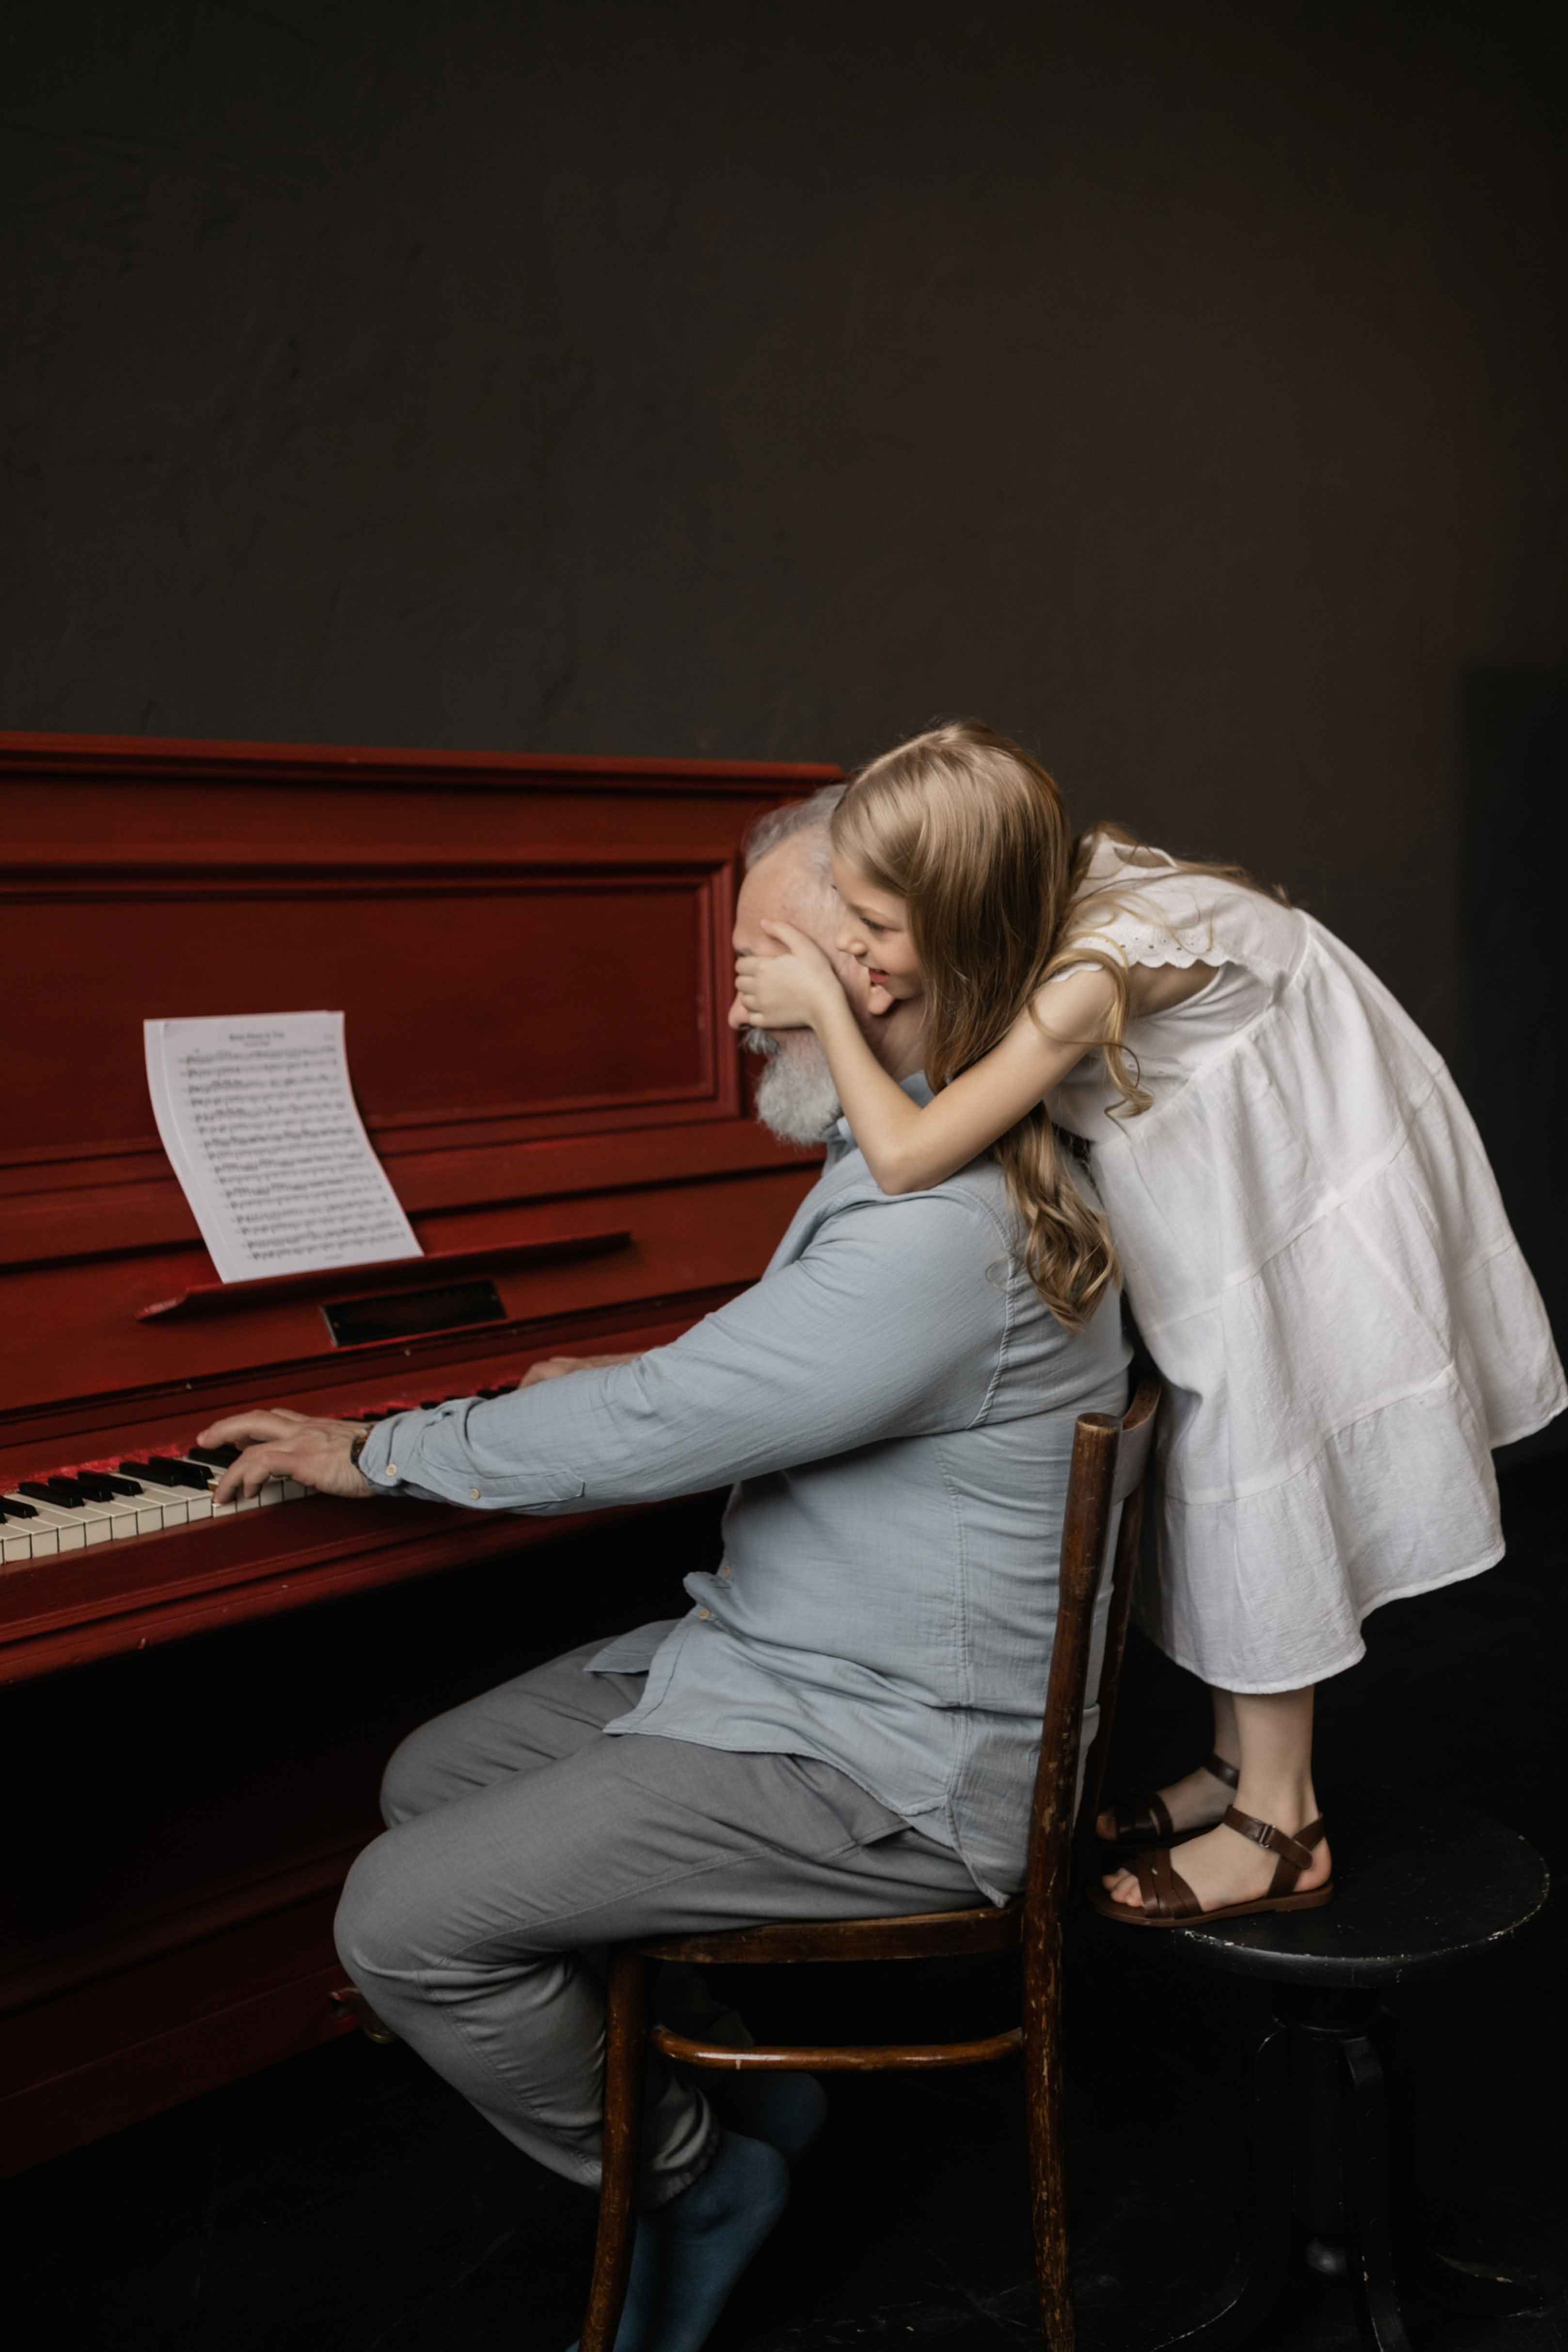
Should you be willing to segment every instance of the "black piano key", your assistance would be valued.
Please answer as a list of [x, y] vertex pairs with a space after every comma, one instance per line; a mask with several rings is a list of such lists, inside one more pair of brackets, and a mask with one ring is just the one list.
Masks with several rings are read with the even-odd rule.
[[103, 1503], [103, 1496], [99, 1492], [99, 1483], [88, 1469], [78, 1475], [74, 1469], [69, 1477], [52, 1477], [49, 1481], [49, 1490], [64, 1502], [66, 1496], [73, 1496], [83, 1503]]
[[154, 1456], [150, 1458], [146, 1465], [149, 1475], [161, 1478], [166, 1484], [205, 1491], [212, 1475], [198, 1465], [179, 1459]]
[[145, 1491], [137, 1479], [105, 1472], [94, 1472], [93, 1475], [102, 1486], [113, 1494], [125, 1496], [140, 1495]]
[[189, 1459], [198, 1464], [207, 1465], [219, 1469], [225, 1468], [239, 1459], [242, 1449], [236, 1445], [206, 1446], [193, 1444], [187, 1450]]
[[75, 1474], [73, 1482], [89, 1500], [100, 1502], [110, 1500], [126, 1482], [113, 1479], [100, 1474], [84, 1471]]
[[0, 1517], [19, 1520], [37, 1517], [37, 1513], [34, 1505], [7, 1496], [0, 1496]]
[[20, 1481], [17, 1491], [22, 1495], [57, 1508], [81, 1508], [85, 1498], [77, 1493], [73, 1501], [68, 1501], [52, 1480], [47, 1482], [33, 1481]]
[[496, 1399], [505, 1392], [500, 1387], [495, 1386], [480, 1387], [475, 1393], [479, 1399], [487, 1401]]
[[365, 1423], [372, 1423], [390, 1416], [385, 1409], [369, 1409], [361, 1408], [355, 1417]]
[[448, 1400], [441, 1399], [421, 1400], [418, 1410], [434, 1410]]
[[46, 1481], [50, 1496], [57, 1500], [65, 1508], [81, 1508], [88, 1498], [85, 1490], [76, 1479], [55, 1474]]
[[175, 1465], [153, 1456], [146, 1461], [124, 1460], [119, 1465], [121, 1474], [165, 1487], [179, 1486], [185, 1483], [175, 1475]]

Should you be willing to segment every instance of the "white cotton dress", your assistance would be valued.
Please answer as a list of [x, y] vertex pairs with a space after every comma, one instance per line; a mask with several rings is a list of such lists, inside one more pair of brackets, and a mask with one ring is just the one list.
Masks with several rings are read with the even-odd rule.
[[1361, 1621], [1383, 1602], [1479, 1573], [1503, 1554], [1492, 1449], [1537, 1430], [1568, 1403], [1568, 1392], [1539, 1292], [1511, 1230], [1483, 1146], [1444, 1062], [1367, 966], [1311, 917], [1239, 884], [1180, 871], [1168, 856], [1097, 836], [1085, 889], [1113, 887], [1124, 910], [1095, 909], [1085, 944], [1112, 948], [1131, 965], [1214, 965], [1217, 977], [1185, 1004], [1130, 1023], [1126, 1040], [1154, 1103], [1143, 1115], [1111, 1117], [1121, 1098], [1096, 1051], [1047, 1100], [1055, 1123], [1085, 1139], [1141, 1336], [1166, 1381], [1155, 1554], [1139, 1604], [1141, 1622], [1169, 1656], [1213, 1685], [1250, 1694], [1297, 1688], [1347, 1668], [1364, 1654]]

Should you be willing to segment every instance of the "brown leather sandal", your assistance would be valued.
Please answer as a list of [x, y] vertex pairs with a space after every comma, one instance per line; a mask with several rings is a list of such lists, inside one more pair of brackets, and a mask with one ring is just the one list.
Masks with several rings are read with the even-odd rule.
[[[1205, 1823], [1176, 1832], [1164, 1801], [1156, 1790], [1128, 1805], [1113, 1805], [1105, 1809], [1113, 1814], [1115, 1826], [1114, 1837], [1099, 1841], [1107, 1850], [1145, 1849], [1153, 1846], [1171, 1847], [1207, 1832], [1216, 1823]], [[1203, 1768], [1233, 1790], [1239, 1785], [1239, 1769], [1214, 1752], [1205, 1761]]]
[[1270, 1913], [1303, 1911], [1326, 1906], [1333, 1896], [1333, 1876], [1320, 1887], [1298, 1894], [1293, 1891], [1301, 1872], [1311, 1865], [1313, 1849], [1327, 1834], [1321, 1817], [1292, 1836], [1231, 1806], [1224, 1816], [1224, 1824], [1280, 1857], [1268, 1894], [1255, 1900], [1205, 1909], [1185, 1880], [1173, 1869], [1167, 1849], [1159, 1848], [1138, 1854], [1130, 1864], [1142, 1895], [1142, 1908], [1114, 1900], [1103, 1885], [1087, 1890], [1090, 1906], [1102, 1916], [1135, 1927], [1165, 1927]]

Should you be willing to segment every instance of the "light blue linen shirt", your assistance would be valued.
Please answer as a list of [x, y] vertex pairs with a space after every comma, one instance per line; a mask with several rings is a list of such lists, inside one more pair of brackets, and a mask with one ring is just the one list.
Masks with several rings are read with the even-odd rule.
[[476, 1507], [549, 1514], [674, 1497], [733, 1479], [718, 1571], [688, 1575], [689, 1614], [622, 1637], [595, 1656], [593, 1669], [648, 1673], [643, 1698], [608, 1732], [666, 1736], [724, 1749], [809, 1755], [836, 1766], [894, 1813], [956, 1853], [987, 1898], [1000, 1903], [1021, 1885], [1031, 1790], [1056, 1613], [1060, 1538], [1075, 1416], [1124, 1410], [1128, 1355], [1115, 1297], [1074, 1338], [1046, 1309], [1014, 1254], [1004, 1179], [988, 1160], [926, 1192], [888, 1198], [841, 1120], [821, 1176], [800, 1207], [760, 1281], [675, 1340], [624, 1366], [588, 1370], [490, 1401], [461, 1401], [376, 1424], [361, 1461], [374, 1486]]

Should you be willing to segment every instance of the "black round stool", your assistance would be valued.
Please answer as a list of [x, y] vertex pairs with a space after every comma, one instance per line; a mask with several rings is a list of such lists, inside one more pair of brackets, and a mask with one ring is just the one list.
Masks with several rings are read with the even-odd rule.
[[[1480, 1815], [1449, 1808], [1381, 1810], [1360, 1795], [1338, 1810], [1328, 1806], [1337, 1894], [1325, 1909], [1168, 1929], [1130, 1930], [1107, 1922], [1103, 1935], [1119, 1940], [1137, 1932], [1172, 1965], [1212, 1968], [1269, 1981], [1274, 2019], [1251, 2061], [1248, 2095], [1252, 2197], [1237, 2270], [1221, 2310], [1166, 2341], [1188, 2352], [1216, 2352], [1255, 2337], [1275, 2308], [1295, 2263], [1350, 2284], [1363, 2340], [1381, 2352], [1411, 2352], [1396, 2277], [1385, 2075], [1394, 2022], [1382, 1996], [1391, 1985], [1478, 1958], [1523, 1927], [1544, 1906], [1550, 1885], [1545, 1863], [1522, 1837]], [[1540, 2307], [1542, 2284], [1402, 2246], [1399, 2273], [1440, 2298], [1500, 2313]]]

